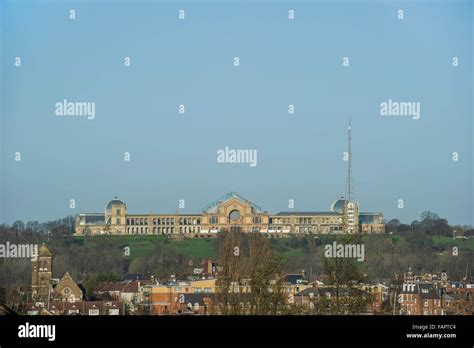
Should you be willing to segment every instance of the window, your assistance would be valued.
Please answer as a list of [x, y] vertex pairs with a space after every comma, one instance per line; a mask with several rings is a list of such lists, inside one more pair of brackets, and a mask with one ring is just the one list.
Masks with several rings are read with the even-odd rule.
[[116, 224], [120, 224], [120, 218], [116, 218]]
[[207, 287], [205, 288], [204, 289], [204, 293], [211, 293], [211, 288]]
[[120, 215], [120, 209], [116, 209], [116, 215]]
[[237, 210], [232, 210], [229, 215], [230, 221], [239, 221], [240, 219], [240, 212]]
[[424, 303], [424, 307], [428, 307], [428, 300], [425, 300]]
[[89, 315], [99, 315], [99, 309], [97, 308], [92, 308], [94, 309], [89, 309]]
[[119, 315], [119, 309], [117, 308], [113, 308], [109, 309], [109, 315]]

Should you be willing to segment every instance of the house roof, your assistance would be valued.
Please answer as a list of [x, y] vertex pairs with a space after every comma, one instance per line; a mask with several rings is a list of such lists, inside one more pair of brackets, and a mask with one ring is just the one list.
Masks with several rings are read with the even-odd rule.
[[136, 281], [122, 282], [108, 282], [100, 284], [97, 288], [96, 291], [101, 292], [111, 292], [118, 291], [116, 292], [134, 293], [139, 292], [140, 288], [140, 282], [135, 280]]
[[139, 292], [140, 288], [140, 282], [138, 281], [134, 281], [126, 283], [122, 290], [122, 292], [129, 293], [135, 293]]
[[288, 274], [283, 277], [282, 281], [293, 285], [302, 284], [305, 279], [302, 274]]
[[403, 287], [401, 293], [404, 294], [418, 294], [423, 299], [440, 299], [440, 295], [439, 294], [432, 283], [428, 283], [418, 282], [417, 283], [407, 284], [403, 284]]
[[8, 305], [2, 304], [0, 303], [0, 316], [3, 315], [14, 315], [17, 313], [7, 306]]
[[149, 281], [152, 276], [152, 274], [133, 273], [127, 273], [123, 275], [120, 280], [121, 282], [125, 282], [137, 280], [144, 281]]
[[187, 303], [191, 303], [193, 306], [196, 302], [197, 303], [201, 306], [204, 306], [205, 304], [204, 298], [211, 298], [210, 294], [200, 293], [193, 293], [191, 294], [183, 294], [184, 296], [184, 301], [187, 305]]
[[[77, 302], [55, 301], [51, 301], [49, 305], [49, 310], [51, 311], [55, 310], [60, 311], [66, 311], [77, 310], [81, 314], [87, 314], [90, 309], [99, 309], [99, 314], [105, 314], [106, 310], [113, 308], [114, 309], [119, 309], [121, 313], [123, 306], [123, 301], [87, 301]], [[30, 303], [25, 305], [25, 311], [35, 310], [39, 310], [41, 308], [36, 307], [34, 303]]]
[[120, 282], [108, 282], [106, 283], [101, 283], [96, 289], [97, 292], [103, 292], [120, 291], [124, 288], [125, 284]]
[[[336, 288], [332, 287], [324, 286], [325, 287], [318, 286], [320, 287], [313, 287], [307, 288], [295, 294], [295, 297], [300, 296], [316, 296], [320, 295], [323, 296], [327, 296], [329, 293], [332, 297], [336, 295]], [[366, 292], [360, 289], [356, 288], [344, 289], [346, 288], [339, 288], [339, 296], [348, 296], [352, 294], [360, 294], [364, 293], [365, 294]], [[314, 295], [309, 295], [312, 294]]]

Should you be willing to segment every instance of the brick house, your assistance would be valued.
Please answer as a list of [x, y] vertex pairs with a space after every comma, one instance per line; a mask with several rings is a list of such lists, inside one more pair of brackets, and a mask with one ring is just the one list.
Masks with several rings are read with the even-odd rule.
[[438, 291], [432, 283], [422, 282], [417, 282], [413, 283], [403, 283], [402, 290], [399, 296], [400, 310], [400, 314], [415, 315], [443, 315], [442, 299]]

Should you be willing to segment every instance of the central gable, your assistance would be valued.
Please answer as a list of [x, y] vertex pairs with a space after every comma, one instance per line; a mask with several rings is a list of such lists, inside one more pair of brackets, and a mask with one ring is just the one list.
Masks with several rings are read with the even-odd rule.
[[250, 210], [254, 213], [260, 213], [261, 209], [250, 201], [241, 196], [234, 192], [231, 192], [217, 200], [208, 205], [203, 211], [209, 214], [215, 214], [224, 213], [230, 210], [235, 209], [240, 210], [244, 213]]

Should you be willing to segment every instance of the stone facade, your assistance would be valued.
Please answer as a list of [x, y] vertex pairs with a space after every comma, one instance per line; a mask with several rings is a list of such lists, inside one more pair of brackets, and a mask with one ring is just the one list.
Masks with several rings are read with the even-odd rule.
[[60, 301], [73, 302], [78, 302], [82, 301], [84, 293], [81, 289], [72, 278], [67, 271], [64, 276], [54, 288], [53, 295], [54, 300]]
[[254, 232], [263, 233], [273, 236], [282, 236], [290, 234], [307, 234], [352, 233], [384, 233], [383, 217], [382, 213], [365, 213], [377, 217], [376, 222], [367, 221], [359, 226], [359, 216], [358, 203], [348, 202], [342, 199], [335, 201], [329, 212], [282, 212], [272, 215], [236, 193], [230, 193], [210, 204], [199, 214], [151, 214], [128, 214], [126, 204], [117, 199], [110, 201], [107, 205], [104, 213], [82, 213], [76, 215], [76, 235], [165, 235], [191, 237], [212, 236], [224, 230], [239, 230], [243, 232]]

